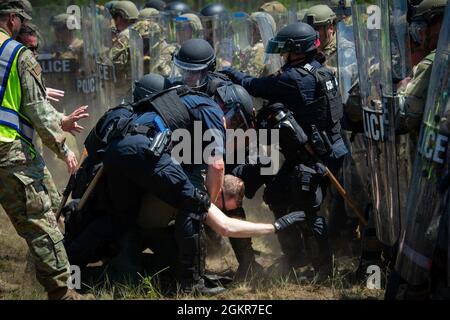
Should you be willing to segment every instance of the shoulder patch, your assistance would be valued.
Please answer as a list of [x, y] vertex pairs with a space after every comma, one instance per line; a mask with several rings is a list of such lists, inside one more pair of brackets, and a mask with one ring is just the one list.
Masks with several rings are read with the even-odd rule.
[[21, 55], [22, 62], [21, 63], [24, 68], [33, 75], [36, 79], [40, 80], [41, 79], [42, 69], [40, 65], [30, 50], [24, 50]]

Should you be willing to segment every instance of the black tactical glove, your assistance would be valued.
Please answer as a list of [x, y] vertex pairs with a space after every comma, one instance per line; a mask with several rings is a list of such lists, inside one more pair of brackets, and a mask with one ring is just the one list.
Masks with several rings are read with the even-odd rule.
[[274, 222], [275, 232], [277, 233], [284, 230], [292, 225], [296, 223], [304, 222], [306, 218], [305, 212], [301, 211], [296, 211], [291, 213], [290, 213], [278, 219]]
[[225, 75], [233, 82], [235, 81], [234, 73], [236, 70], [234, 68], [230, 67], [226, 67], [219, 71], [218, 72]]

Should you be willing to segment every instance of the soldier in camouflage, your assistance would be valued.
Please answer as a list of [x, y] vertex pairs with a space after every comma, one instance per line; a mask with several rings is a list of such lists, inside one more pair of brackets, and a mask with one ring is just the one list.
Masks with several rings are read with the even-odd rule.
[[116, 38], [113, 40], [112, 47], [109, 52], [109, 60], [113, 62], [116, 78], [115, 90], [114, 91], [116, 103], [121, 103], [125, 98], [131, 99], [131, 76], [130, 53], [129, 45], [130, 39], [130, 28], [138, 21], [139, 11], [134, 3], [130, 1], [118, 1], [112, 4], [110, 11], [111, 15], [118, 33]]
[[[447, 0], [440, 0], [434, 1], [428, 0], [424, 0], [413, 9], [412, 20], [410, 30], [413, 46], [413, 65], [415, 65], [411, 79], [405, 79], [406, 86], [401, 90], [400, 95], [402, 103], [402, 108], [400, 117], [401, 121], [401, 126], [410, 133], [410, 137], [415, 147], [418, 142], [419, 133], [428, 93], [428, 89], [440, 31], [442, 25], [443, 13]], [[411, 148], [415, 151], [416, 147]]]
[[69, 265], [64, 247], [62, 243], [63, 237], [57, 226], [55, 216], [51, 209], [51, 204], [46, 185], [51, 178], [41, 157], [34, 149], [32, 142], [33, 133], [35, 129], [45, 144], [66, 162], [68, 169], [72, 173], [76, 170], [77, 161], [73, 152], [68, 149], [62, 131], [79, 132], [83, 128], [76, 122], [88, 116], [82, 107], [69, 116], [57, 112], [46, 100], [46, 91], [42, 81], [42, 70], [31, 51], [12, 39], [19, 33], [23, 20], [31, 20], [20, 1], [3, 1], [0, 5], [0, 42], [6, 55], [2, 55], [0, 75], [6, 85], [1, 104], [0, 115], [0, 202], [19, 235], [25, 239], [36, 263], [36, 276], [47, 292], [49, 299], [80, 299], [85, 298], [67, 287], [69, 276]]
[[138, 31], [144, 41], [144, 67], [145, 73], [156, 73], [166, 77], [170, 75], [172, 55], [176, 50], [176, 46], [172, 44], [168, 44], [165, 38], [163, 27], [157, 22], [160, 16], [158, 10], [151, 8], [146, 8], [141, 10], [138, 17], [139, 20], [131, 27]]
[[288, 17], [288, 11], [286, 7], [281, 3], [278, 1], [271, 1], [263, 4], [259, 9], [260, 12], [264, 12], [269, 14], [272, 16], [276, 23], [276, 30], [278, 31], [283, 27], [289, 24]]
[[268, 20], [271, 24], [274, 34], [276, 27], [273, 17], [266, 13], [262, 12], [255, 12], [250, 15], [252, 34], [250, 38], [252, 42], [250, 47], [246, 48], [239, 52], [239, 59], [234, 59], [240, 61], [238, 68], [245, 73], [255, 77], [261, 77], [270, 75], [266, 67], [265, 69], [265, 50], [264, 45], [261, 38], [258, 26], [257, 17], [260, 15], [266, 15]]
[[326, 59], [325, 64], [327, 67], [333, 69], [336, 75], [337, 59], [336, 30], [335, 20], [336, 22], [336, 15], [330, 7], [326, 5], [315, 5], [308, 9], [305, 14], [303, 22], [310, 24], [319, 34], [320, 38], [320, 45], [319, 49], [324, 55]]

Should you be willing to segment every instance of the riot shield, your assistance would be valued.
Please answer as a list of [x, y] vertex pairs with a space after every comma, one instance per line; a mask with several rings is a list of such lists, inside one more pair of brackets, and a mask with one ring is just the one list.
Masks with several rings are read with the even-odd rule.
[[[356, 49], [353, 28], [353, 24], [350, 7], [349, 10], [342, 10], [342, 14], [338, 15], [338, 19], [336, 23], [337, 65], [339, 84], [346, 120], [353, 124], [343, 128], [343, 136], [350, 153], [345, 157], [342, 170], [343, 172], [343, 184], [344, 188], [359, 208], [364, 210], [370, 202], [370, 198], [367, 183], [368, 170], [366, 160], [366, 147], [364, 139], [364, 134], [356, 132], [355, 127], [362, 122], [362, 111], [359, 99], [358, 70], [358, 64], [356, 56]], [[345, 204], [346, 212], [348, 216], [355, 218], [352, 213], [352, 210]], [[350, 100], [350, 96], [358, 98]]]
[[237, 69], [245, 72], [246, 61], [251, 60], [251, 56], [252, 54], [250, 49], [251, 43], [250, 44], [251, 28], [251, 22], [249, 17], [246, 13], [242, 12], [237, 12], [232, 15], [231, 22], [232, 33], [233, 47], [233, 57], [232, 66]]
[[63, 90], [65, 91], [65, 98], [58, 102], [52, 101], [56, 109], [61, 112], [71, 113], [78, 104], [78, 96], [76, 93], [76, 80], [79, 70], [79, 66], [82, 61], [83, 43], [82, 35], [79, 29], [79, 17], [68, 15], [68, 11], [67, 7], [53, 7], [36, 7], [33, 21], [41, 33], [45, 36], [40, 45], [38, 60], [42, 68], [43, 78], [47, 87]]
[[130, 103], [132, 100], [132, 92], [134, 89], [134, 82], [142, 78], [144, 74], [144, 51], [143, 40], [140, 34], [137, 30], [131, 28], [130, 31], [129, 47], [131, 74], [131, 86]]
[[[33, 22], [44, 37], [39, 39], [39, 54], [37, 58], [42, 68], [42, 76], [46, 87], [64, 91], [65, 95], [57, 101], [49, 99], [49, 102], [60, 112], [68, 114], [74, 111], [76, 107], [90, 103], [85, 96], [77, 93], [77, 79], [80, 74], [80, 68], [83, 62], [83, 35], [80, 31], [80, 16], [69, 14], [67, 7], [57, 6], [51, 7], [35, 7]], [[51, 150], [42, 145], [41, 139], [36, 139], [36, 143], [37, 149], [41, 152], [50, 171], [55, 180], [57, 187], [61, 190], [67, 181], [67, 169], [65, 163], [59, 160]], [[81, 150], [83, 142], [83, 137], [79, 135], [76, 138], [69, 133], [65, 133], [66, 141], [69, 148], [74, 152], [77, 157], [81, 154]], [[85, 120], [81, 123], [85, 126]]]
[[114, 92], [115, 88], [116, 76], [115, 68], [109, 53], [112, 47], [113, 37], [114, 36], [112, 26], [112, 16], [105, 10], [97, 10], [95, 3], [91, 3], [91, 5], [95, 11], [95, 22], [93, 30], [95, 49], [96, 70], [97, 80], [97, 96], [95, 110], [90, 110], [95, 112], [95, 117], [100, 118], [103, 113], [110, 108], [115, 106]]
[[175, 35], [177, 47], [180, 47], [188, 40], [195, 38], [203, 38], [203, 34], [198, 34], [198, 32], [195, 32], [189, 19], [185, 17], [176, 17], [175, 20], [175, 29], [176, 37]]
[[[265, 49], [269, 41], [275, 37], [275, 31], [269, 18], [267, 13], [262, 13], [256, 16], [257, 25], [259, 30], [259, 33]], [[280, 70], [282, 66], [281, 56], [278, 54], [265, 54], [264, 63], [266, 65], [268, 74], [272, 74]]]
[[217, 68], [221, 69], [232, 65], [233, 57], [233, 41], [231, 33], [230, 17], [227, 15], [217, 16], [213, 16], [201, 17], [204, 33], [204, 39], [210, 43], [215, 50], [217, 59]]
[[358, 57], [359, 83], [363, 113], [364, 129], [367, 142], [367, 152], [372, 192], [372, 205], [378, 239], [386, 245], [391, 246], [395, 244], [399, 238], [401, 226], [401, 210], [400, 206], [395, 127], [395, 120], [396, 108], [394, 86], [393, 81], [390, 25], [397, 23], [390, 20], [391, 5], [395, 1], [381, 0], [362, 1], [357, 0], [352, 3], [353, 20]]
[[449, 190], [448, 186], [449, 168], [449, 156], [447, 148], [450, 134], [449, 112], [450, 104], [449, 96], [450, 88], [450, 6], [447, 5], [445, 16], [434, 61], [429, 85], [427, 101], [422, 123], [418, 148], [415, 160], [413, 175], [408, 195], [407, 212], [407, 223], [401, 239], [399, 252], [397, 258], [396, 268], [400, 275], [412, 285], [424, 284], [429, 277], [433, 255], [436, 245], [438, 232], [443, 214], [449, 213]]
[[142, 38], [143, 42], [144, 66], [143, 64], [144, 74], [153, 73], [163, 73], [158, 71], [158, 65], [160, 65], [160, 61], [164, 60], [166, 55], [163, 54], [164, 50], [168, 45], [166, 41], [166, 32], [163, 30], [168, 30], [168, 22], [166, 18], [162, 16], [157, 16], [150, 19], [141, 20], [136, 24], [140, 25], [139, 32]]

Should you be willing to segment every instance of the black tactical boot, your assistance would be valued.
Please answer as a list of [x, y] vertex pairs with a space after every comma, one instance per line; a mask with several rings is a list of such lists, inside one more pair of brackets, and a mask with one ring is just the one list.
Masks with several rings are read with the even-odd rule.
[[315, 272], [315, 282], [325, 282], [333, 276], [333, 257], [331, 247], [329, 243], [327, 227], [324, 217], [317, 217], [308, 222], [308, 227], [304, 230], [303, 235], [305, 239], [305, 244]]
[[180, 293], [185, 294], [213, 296], [221, 293], [225, 291], [225, 288], [221, 287], [207, 287], [203, 278], [202, 277], [204, 273], [204, 256], [201, 249], [201, 240], [198, 234], [197, 234], [192, 237], [184, 239], [179, 248], [180, 253], [177, 271], [177, 276], [180, 287], [179, 288]]
[[238, 262], [239, 266], [234, 277], [234, 281], [244, 281], [256, 279], [262, 276], [264, 271], [263, 267], [255, 260], [255, 255], [254, 251], [252, 247], [252, 243], [251, 238], [245, 238], [241, 239], [235, 238], [230, 238], [230, 242]]

